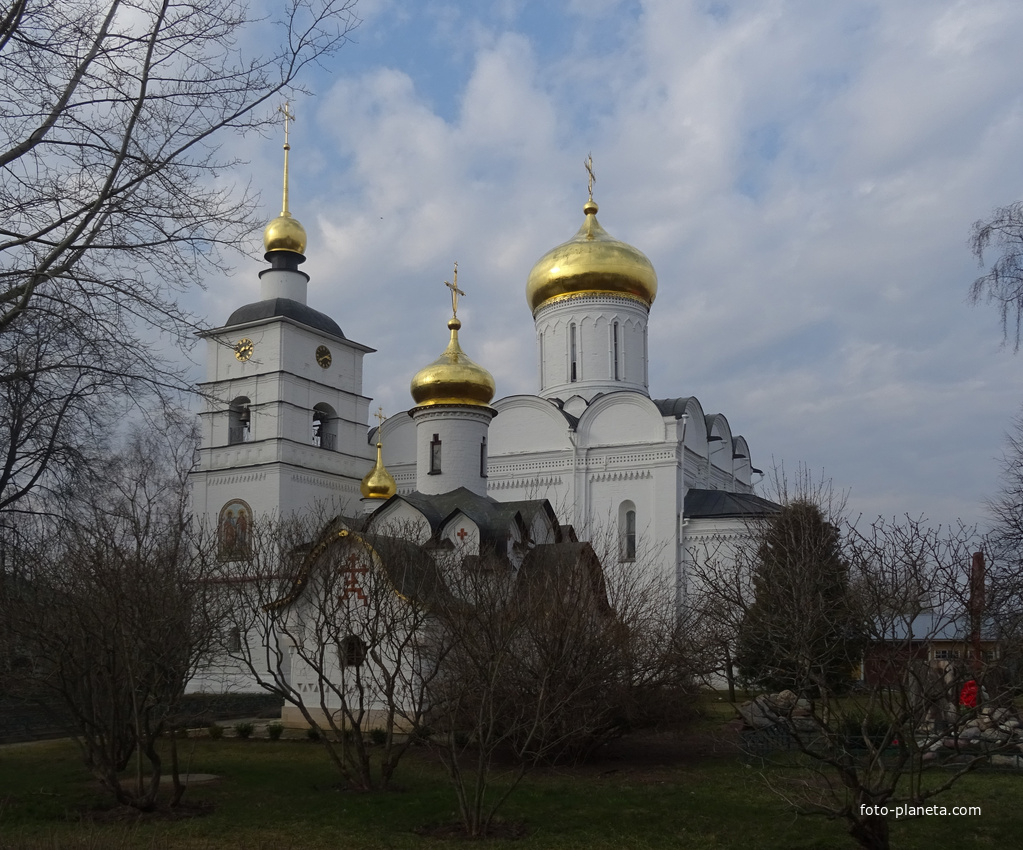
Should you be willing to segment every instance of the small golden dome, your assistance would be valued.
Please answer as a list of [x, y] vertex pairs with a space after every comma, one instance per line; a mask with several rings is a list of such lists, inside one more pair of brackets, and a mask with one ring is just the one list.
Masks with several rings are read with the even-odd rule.
[[377, 459], [374, 467], [363, 479], [360, 487], [362, 498], [386, 500], [395, 494], [397, 489], [395, 480], [385, 467], [382, 460], [382, 443], [378, 442], [376, 446], [377, 450]]
[[655, 299], [657, 291], [657, 275], [649, 259], [633, 246], [615, 239], [604, 230], [596, 218], [598, 207], [591, 197], [584, 206], [585, 221], [572, 239], [548, 251], [533, 267], [528, 278], [526, 290], [527, 301], [534, 314], [540, 306], [552, 300], [583, 295], [615, 294], [640, 300], [649, 307]]
[[266, 254], [275, 251], [288, 251], [299, 254], [304, 255], [307, 244], [307, 237], [305, 229], [298, 220], [285, 210], [281, 215], [271, 221], [264, 230], [264, 246]]
[[488, 406], [495, 393], [495, 383], [491, 374], [473, 361], [461, 350], [458, 339], [458, 330], [461, 326], [461, 321], [454, 317], [448, 321], [448, 327], [451, 331], [450, 341], [446, 349], [437, 360], [420, 370], [412, 380], [410, 388], [413, 399], [419, 407], [448, 404]]

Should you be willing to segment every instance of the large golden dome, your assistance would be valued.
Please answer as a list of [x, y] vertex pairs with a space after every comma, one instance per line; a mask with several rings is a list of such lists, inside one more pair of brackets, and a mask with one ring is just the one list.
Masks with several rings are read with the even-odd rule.
[[269, 222], [264, 231], [264, 248], [266, 253], [277, 251], [288, 251], [299, 254], [304, 255], [307, 244], [307, 237], [306, 232], [300, 222], [285, 209], [281, 215]]
[[458, 330], [461, 326], [461, 321], [454, 317], [448, 321], [448, 327], [451, 331], [450, 341], [446, 349], [437, 360], [419, 371], [412, 380], [410, 388], [413, 399], [419, 407], [456, 404], [480, 406], [488, 406], [495, 393], [495, 383], [491, 374], [485, 369], [472, 361], [461, 349], [458, 340]]
[[583, 208], [585, 219], [581, 227], [572, 239], [548, 251], [533, 267], [528, 278], [526, 290], [527, 301], [534, 314], [540, 306], [553, 300], [584, 295], [614, 294], [637, 299], [650, 306], [657, 294], [657, 275], [649, 259], [637, 249], [610, 236], [597, 221], [598, 205], [590, 198]]
[[368, 498], [384, 500], [389, 498], [395, 494], [397, 489], [395, 480], [385, 467], [382, 460], [382, 443], [378, 442], [376, 446], [377, 450], [377, 457], [375, 466], [362, 480], [360, 490], [363, 498]]

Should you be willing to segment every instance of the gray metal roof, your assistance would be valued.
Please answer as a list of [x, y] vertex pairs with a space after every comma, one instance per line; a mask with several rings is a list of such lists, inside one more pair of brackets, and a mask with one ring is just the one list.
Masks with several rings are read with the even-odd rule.
[[312, 328], [339, 338], [346, 339], [339, 325], [329, 316], [295, 300], [286, 298], [273, 298], [245, 305], [235, 310], [227, 320], [226, 327], [275, 318], [287, 318]]
[[689, 518], [728, 518], [732, 517], [751, 518], [772, 515], [781, 510], [781, 506], [771, 501], [755, 495], [717, 490], [690, 488], [686, 495], [684, 505], [684, 517]]

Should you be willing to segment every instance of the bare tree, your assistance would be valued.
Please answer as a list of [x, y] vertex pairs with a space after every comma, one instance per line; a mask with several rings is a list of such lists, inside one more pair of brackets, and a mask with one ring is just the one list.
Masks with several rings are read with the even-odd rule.
[[[443, 658], [431, 627], [430, 611], [444, 587], [431, 556], [404, 538], [360, 534], [335, 521], [316, 531], [317, 521], [296, 519], [269, 523], [255, 529], [246, 559], [228, 566], [223, 588], [232, 598], [231, 627], [238, 640], [225, 654], [264, 689], [280, 696], [317, 735], [333, 763], [351, 787], [364, 790], [389, 783], [401, 758], [423, 725], [427, 688]], [[382, 732], [379, 784], [375, 776], [367, 736], [373, 729]]]
[[122, 351], [105, 351], [97, 335], [60, 317], [29, 311], [4, 332], [0, 346], [0, 514], [52, 510], [55, 499], [74, 488], [74, 483], [104, 456], [114, 416], [125, 406], [120, 403], [132, 382], [121, 377], [136, 368], [135, 357], [128, 363]]
[[225, 247], [236, 251], [256, 226], [253, 198], [223, 180], [237, 160], [220, 152], [225, 135], [266, 127], [279, 94], [295, 91], [303, 69], [334, 54], [355, 24], [353, 0], [287, 0], [271, 20], [255, 19], [241, 0], [169, 3], [162, 0], [45, 3], [15, 0], [0, 13], [0, 351], [0, 386], [6, 393], [0, 420], [13, 419], [0, 488], [0, 500], [15, 501], [88, 445], [66, 426], [73, 418], [76, 428], [103, 413], [103, 401], [118, 390], [144, 407], [161, 405], [175, 392], [191, 392], [190, 381], [173, 359], [160, 354], [167, 341], [189, 347], [197, 322], [177, 301], [182, 292], [227, 269]]
[[[900, 523], [877, 521], [865, 533], [848, 528], [843, 549], [854, 590], [857, 630], [865, 642], [861, 691], [847, 696], [823, 686], [812, 664], [804, 667], [804, 680], [793, 680], [791, 693], [761, 698], [745, 710], [755, 723], [783, 734], [802, 757], [781, 771], [767, 770], [764, 774], [772, 788], [800, 810], [845, 819], [851, 835], [861, 846], [878, 850], [889, 847], [888, 816], [896, 805], [920, 806], [951, 787], [961, 776], [1016, 743], [997, 718], [1008, 710], [1001, 678], [992, 660], [970, 655], [969, 567], [975, 542], [968, 529], [936, 530], [909, 519]], [[798, 595], [792, 593], [787, 617], [794, 625], [816, 612], [806, 610]], [[954, 645], [946, 660], [937, 659], [934, 644], [946, 646]], [[787, 638], [765, 634], [760, 639], [788, 646]], [[975, 702], [964, 697], [964, 687], [979, 695]], [[775, 596], [774, 603], [784, 607], [784, 597]], [[804, 571], [813, 570], [813, 564], [805, 561]], [[848, 658], [850, 673], [857, 659]]]
[[999, 493], [987, 501], [987, 510], [993, 522], [983, 548], [992, 556], [993, 563], [988, 568], [989, 579], [987, 605], [992, 617], [996, 620], [1003, 647], [1005, 664], [1017, 688], [1023, 686], [1023, 571], [1020, 567], [1023, 560], [1023, 412], [1016, 416], [1006, 437]]
[[[754, 601], [753, 581], [755, 552], [748, 543], [736, 545], [734, 540], [716, 540], [702, 546], [691, 547], [687, 554], [688, 569], [686, 603], [686, 613], [691, 619], [691, 647], [694, 669], [708, 683], [715, 684], [723, 677], [727, 686], [729, 702], [736, 701], [735, 653], [740, 630]], [[754, 520], [745, 523], [747, 532], [757, 533]]]
[[994, 303], [999, 309], [1005, 342], [1012, 341], [1014, 351], [1019, 351], [1021, 329], [1023, 325], [1023, 203], [1016, 202], [994, 210], [989, 219], [974, 222], [968, 245], [982, 267], [986, 253], [992, 248], [999, 254], [987, 271], [973, 282], [968, 293], [972, 303], [984, 300]]
[[655, 580], [644, 579], [641, 572], [608, 576], [589, 544], [565, 543], [534, 548], [517, 573], [506, 562], [469, 561], [448, 572], [450, 592], [445, 606], [436, 609], [446, 653], [445, 664], [430, 688], [432, 717], [440, 728], [430, 741], [445, 765], [457, 799], [463, 827], [472, 838], [486, 835], [496, 814], [530, 769], [543, 761], [583, 755], [629, 729], [670, 715], [676, 722], [685, 715], [679, 708], [692, 689], [682, 659], [682, 627], [674, 616], [673, 597]]
[[[194, 430], [179, 426], [136, 433], [118, 456], [106, 459], [96, 476], [80, 487], [76, 500], [57, 517], [34, 517], [22, 545], [19, 575], [5, 575], [0, 600], [11, 642], [25, 660], [11, 678], [45, 708], [54, 708], [81, 748], [87, 766], [119, 802], [147, 811], [155, 806], [163, 772], [162, 759], [156, 745], [201, 657], [211, 649], [217, 613], [211, 610], [200, 544], [188, 535], [189, 520], [186, 509], [187, 475], [195, 455]], [[135, 771], [130, 788], [119, 777], [134, 756]], [[175, 775], [175, 804], [184, 791]]]

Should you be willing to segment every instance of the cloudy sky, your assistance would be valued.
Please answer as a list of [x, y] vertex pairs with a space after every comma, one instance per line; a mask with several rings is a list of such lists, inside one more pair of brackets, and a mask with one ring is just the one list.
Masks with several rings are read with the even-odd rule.
[[[661, 286], [650, 317], [651, 395], [695, 395], [749, 441], [755, 467], [805, 464], [849, 491], [853, 513], [924, 515], [936, 522], [984, 520], [983, 498], [996, 490], [1003, 436], [1023, 397], [1023, 356], [1003, 346], [996, 310], [968, 305], [965, 293], [979, 270], [966, 245], [972, 222], [1023, 196], [1023, 5], [1016, 0], [758, 0], [419, 2], [359, 0], [360, 29], [335, 60], [306, 81], [314, 94], [295, 103], [291, 209], [309, 231], [310, 304], [336, 318], [347, 336], [379, 350], [367, 358], [365, 391], [390, 413], [409, 407], [410, 376], [444, 349], [450, 301], [442, 284], [459, 261], [464, 349], [495, 375], [499, 396], [536, 390], [535, 341], [523, 288], [532, 263], [579, 228], [586, 194], [585, 156], [593, 154], [600, 222], [611, 234], [640, 248], [654, 262]], [[217, 325], [237, 306], [257, 298], [258, 252], [227, 281], [211, 281], [201, 309]], [[263, 191], [268, 220], [278, 212], [279, 140], [255, 140], [246, 176]]]

